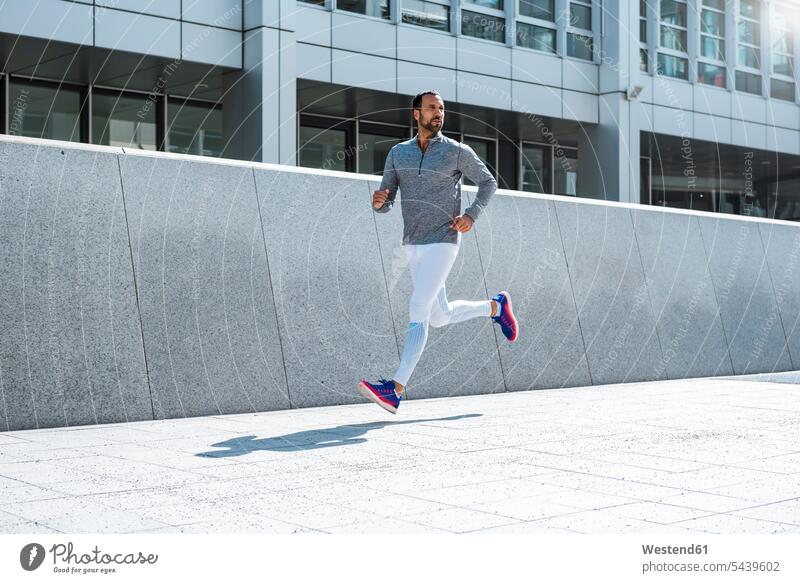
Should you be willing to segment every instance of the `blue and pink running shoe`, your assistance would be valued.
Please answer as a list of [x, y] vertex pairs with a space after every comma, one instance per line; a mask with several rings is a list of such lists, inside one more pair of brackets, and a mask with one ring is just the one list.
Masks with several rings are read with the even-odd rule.
[[387, 380], [382, 378], [377, 383], [373, 383], [363, 380], [358, 384], [358, 389], [361, 394], [379, 405], [383, 408], [391, 413], [396, 414], [401, 400], [395, 390], [395, 386], [393, 380]]
[[496, 301], [498, 305], [498, 315], [492, 318], [495, 322], [499, 324], [504, 335], [510, 342], [516, 342], [518, 334], [518, 323], [513, 313], [510, 295], [507, 291], [502, 291], [491, 299]]

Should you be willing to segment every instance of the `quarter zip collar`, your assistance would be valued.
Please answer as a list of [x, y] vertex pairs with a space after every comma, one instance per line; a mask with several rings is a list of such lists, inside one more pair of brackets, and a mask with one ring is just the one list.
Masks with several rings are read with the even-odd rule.
[[[443, 137], [444, 137], [440, 129], [435, 135], [428, 139], [429, 143], [442, 141]], [[419, 149], [419, 134], [420, 133], [416, 132], [413, 138], [414, 142]]]

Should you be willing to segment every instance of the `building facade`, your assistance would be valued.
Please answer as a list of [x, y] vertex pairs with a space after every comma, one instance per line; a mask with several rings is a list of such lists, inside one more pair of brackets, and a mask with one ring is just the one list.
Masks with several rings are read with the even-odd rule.
[[504, 188], [800, 221], [800, 113], [796, 61], [800, 54], [800, 6], [793, 0], [162, 0], [39, 0], [6, 0], [0, 8], [0, 49], [4, 116], [0, 116], [0, 130], [4, 133], [369, 173], [379, 173], [391, 145], [414, 134], [408, 100], [422, 89], [437, 89], [447, 103], [446, 133], [469, 144], [485, 160]]

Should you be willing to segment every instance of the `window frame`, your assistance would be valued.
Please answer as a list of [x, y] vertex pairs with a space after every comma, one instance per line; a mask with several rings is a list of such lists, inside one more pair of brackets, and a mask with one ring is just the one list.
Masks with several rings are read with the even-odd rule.
[[394, 12], [392, 9], [394, 4], [392, 0], [386, 0], [389, 12], [388, 16], [385, 18], [339, 8], [338, 4], [338, 0], [327, 0], [324, 6], [305, 3], [309, 6], [319, 9], [324, 9], [336, 13], [336, 12], [348, 15], [354, 15], [359, 17], [368, 18], [378, 22], [389, 23], [396, 23], [396, 17]]
[[[469, 0], [462, 0], [458, 3], [457, 20], [457, 26], [455, 33], [459, 36], [478, 41], [488, 42], [496, 46], [507, 46], [509, 38], [510, 22], [514, 22], [507, 17], [507, 3], [513, 0], [504, 0], [504, 9], [500, 10], [481, 6], [474, 4]], [[462, 25], [463, 19], [463, 12], [467, 12], [480, 14], [496, 18], [503, 20], [503, 40], [496, 40], [477, 37], [470, 35], [464, 34]], [[514, 37], [516, 37], [516, 31], [514, 31]]]
[[[775, 15], [777, 6], [789, 8], [789, 4], [785, 2], [778, 2], [772, 1], [768, 7], [769, 37], [769, 65], [768, 70], [769, 86], [767, 87], [769, 99], [777, 99], [784, 102], [797, 102], [797, 63], [796, 59], [797, 49], [797, 32], [800, 27], [800, 22], [795, 28], [790, 25], [780, 28], [791, 40], [792, 43], [791, 52], [775, 51], [774, 46], [776, 23]], [[791, 101], [776, 97], [773, 97], [772, 82], [774, 80], [790, 83], [794, 86], [793, 98]], [[774, 54], [786, 56], [790, 59], [792, 71], [792, 75], [787, 75], [774, 72]]]
[[[190, 97], [186, 97], [178, 94], [165, 94], [159, 102], [163, 102], [163, 113], [159, 116], [159, 120], [164, 120], [164, 126], [161, 131], [159, 142], [163, 147], [163, 151], [168, 152], [170, 144], [169, 139], [169, 134], [171, 126], [171, 120], [168, 115], [169, 109], [169, 105], [178, 102], [182, 105], [202, 105], [211, 106], [209, 109], [223, 111], [223, 104], [221, 101]], [[186, 154], [207, 157], [211, 157], [195, 154]], [[158, 122], [157, 125], [157, 136], [159, 136], [158, 129]], [[225, 134], [223, 124], [223, 140]], [[225, 158], [221, 153], [220, 158]], [[228, 144], [223, 145], [225, 148]]]
[[93, 125], [94, 103], [93, 99], [96, 94], [107, 96], [145, 96], [156, 95], [155, 109], [156, 127], [156, 151], [164, 152], [166, 149], [165, 134], [166, 136], [166, 94], [158, 92], [151, 92], [128, 89], [123, 89], [99, 85], [91, 85], [91, 91], [92, 101], [89, 114], [88, 129], [88, 143], [94, 144], [93, 139]]
[[[726, 12], [723, 7], [722, 11], [714, 6], [706, 5], [705, 0], [700, 0], [698, 7], [698, 13], [699, 17], [697, 54], [696, 58], [697, 66], [697, 83], [706, 87], [714, 87], [722, 89], [728, 89], [730, 81], [730, 74], [726, 60], [722, 60], [704, 56], [702, 53], [703, 43], [703, 37], [707, 37], [723, 42], [722, 54], [724, 58], [728, 53], [728, 20]], [[700, 80], [699, 67], [701, 63], [719, 67], [725, 71], [725, 84], [721, 86], [703, 82]], [[708, 11], [720, 15], [722, 20], [723, 30], [722, 36], [703, 31], [703, 11]]]
[[[354, 138], [357, 134], [356, 129], [357, 118], [347, 118], [317, 114], [302, 113], [298, 112], [297, 117], [297, 133], [298, 141], [295, 154], [298, 168], [300, 166], [300, 151], [302, 146], [299, 142], [300, 130], [301, 127], [309, 127], [321, 130], [342, 129], [345, 131], [345, 150], [351, 149], [354, 142]], [[355, 148], [356, 154], [352, 156], [345, 156], [345, 172], [355, 173], [357, 168], [357, 148]]]
[[[594, 27], [598, 9], [591, 0], [565, 0], [567, 9], [567, 16], [566, 23], [564, 27], [565, 33], [565, 45], [563, 53], [563, 57], [577, 60], [584, 63], [595, 63], [597, 59], [597, 47], [595, 41]], [[569, 55], [569, 36], [581, 36], [589, 38], [591, 42], [591, 58], [587, 59], [573, 55]], [[591, 12], [590, 21], [590, 30], [572, 25], [572, 7], [573, 3], [590, 8]]]
[[[448, 10], [448, 30], [443, 31], [438, 29], [423, 26], [402, 21], [403, 16], [404, 0], [397, 0], [397, 15], [396, 24], [399, 26], [411, 27], [415, 30], [423, 30], [427, 32], [434, 32], [450, 36], [455, 33], [454, 20], [456, 12], [456, 8], [450, 0], [422, 0], [425, 2], [445, 6]], [[390, 22], [396, 22], [393, 18]]]
[[[6, 94], [6, 114], [9, 131], [12, 120], [8, 117], [11, 103], [10, 83], [19, 82], [39, 87], [60, 90], [62, 87], [79, 92], [79, 126], [78, 130], [79, 140], [71, 143], [90, 143], [91, 132], [91, 90], [90, 86], [65, 81], [5, 73], [6, 80], [5, 84]], [[52, 138], [40, 138], [45, 139], [59, 141]]]

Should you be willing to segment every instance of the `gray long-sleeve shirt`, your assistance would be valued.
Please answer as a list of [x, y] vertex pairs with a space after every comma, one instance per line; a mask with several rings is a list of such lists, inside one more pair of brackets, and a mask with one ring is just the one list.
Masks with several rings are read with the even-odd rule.
[[453, 219], [461, 213], [461, 194], [459, 182], [463, 174], [479, 186], [474, 202], [464, 212], [476, 221], [487, 205], [497, 188], [496, 181], [484, 164], [470, 147], [447, 137], [440, 132], [429, 140], [427, 150], [423, 153], [418, 144], [418, 136], [395, 145], [387, 157], [380, 190], [389, 189], [388, 200], [376, 212], [388, 212], [393, 206], [398, 188], [401, 192], [401, 206], [404, 225], [403, 244], [458, 243], [458, 231], [450, 228]]

